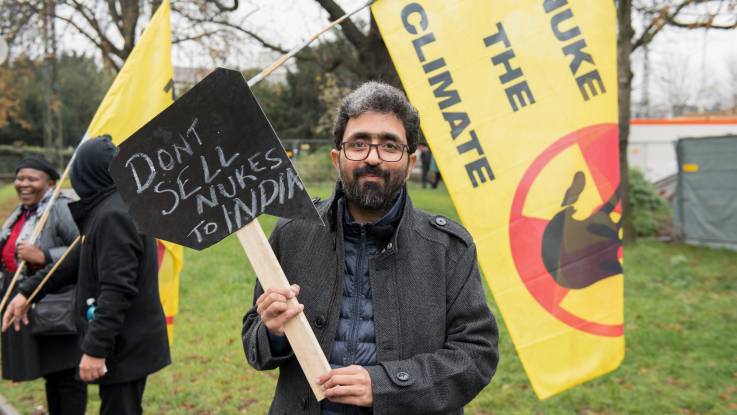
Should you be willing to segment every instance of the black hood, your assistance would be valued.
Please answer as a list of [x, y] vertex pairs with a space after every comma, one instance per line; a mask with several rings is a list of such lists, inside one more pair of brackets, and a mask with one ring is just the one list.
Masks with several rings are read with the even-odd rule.
[[101, 193], [106, 192], [114, 188], [114, 184], [113, 179], [109, 171], [109, 167], [112, 159], [118, 150], [107, 135], [102, 137], [94, 138], [85, 141], [78, 149], [70, 173], [71, 183], [76, 193], [83, 199], [90, 199]]

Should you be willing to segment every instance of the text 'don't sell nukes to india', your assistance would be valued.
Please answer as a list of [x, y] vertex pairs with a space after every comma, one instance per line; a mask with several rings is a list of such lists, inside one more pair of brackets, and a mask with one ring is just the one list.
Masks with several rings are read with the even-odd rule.
[[241, 74], [236, 71], [218, 68], [175, 102], [122, 143], [110, 169], [119, 191], [141, 231], [155, 237], [200, 250], [211, 246], [242, 227], [263, 213], [283, 217], [321, 221], [301, 180], [269, 122]]

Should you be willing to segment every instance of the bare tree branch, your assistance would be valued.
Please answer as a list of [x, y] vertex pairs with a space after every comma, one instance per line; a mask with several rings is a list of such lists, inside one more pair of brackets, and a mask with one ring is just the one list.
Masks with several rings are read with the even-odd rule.
[[708, 15], [705, 21], [699, 22], [688, 22], [678, 21], [676, 17], [670, 18], [668, 20], [668, 24], [672, 26], [683, 28], [692, 29], [708, 29], [729, 30], [737, 28], [737, 16], [735, 16], [734, 21], [730, 23], [726, 24], [718, 24], [714, 23], [715, 15]]
[[[95, 19], [94, 12], [82, 4], [77, 0], [71, 0], [74, 9], [81, 15], [94, 31], [98, 40], [95, 44], [102, 50], [103, 55], [112, 54], [124, 61], [127, 56], [124, 51], [117, 47], [106, 35], [104, 31], [100, 26], [99, 21]], [[81, 28], [78, 24], [69, 21], [72, 19], [67, 19], [68, 22], [85, 36], [90, 39], [93, 39], [94, 37]], [[115, 66], [116, 70], [120, 67], [116, 64]], [[113, 59], [106, 59], [111, 62]]]
[[[106, 0], [102, 1], [78, 0], [56, 0], [61, 7], [55, 18], [80, 35], [99, 51], [106, 66], [118, 70], [133, 49], [137, 41], [138, 28], [145, 9], [148, 16], [149, 6], [152, 13], [160, 6], [162, 0]], [[268, 39], [245, 23], [247, 17], [239, 16], [240, 24], [233, 13], [244, 3], [238, 0], [182, 0], [172, 2], [172, 14], [182, 18], [173, 20], [173, 42], [179, 44], [190, 41], [200, 42], [212, 56], [228, 56], [229, 49], [243, 47], [243, 39], [252, 39], [254, 44], [282, 54], [287, 53], [288, 48]], [[45, 0], [0, 0], [3, 4], [0, 13], [0, 31], [10, 40], [19, 36], [29, 45], [38, 37], [33, 35], [36, 26], [35, 22], [41, 14], [40, 7]], [[301, 54], [297, 59], [314, 60], [314, 57]]]
[[223, 31], [216, 29], [215, 29], [216, 30], [208, 31], [204, 32], [187, 36], [174, 38], [172, 39], [172, 43], [175, 44], [181, 43], [189, 41], [200, 41], [206, 38], [217, 34]]
[[267, 48], [283, 54], [287, 53], [288, 50], [278, 45], [272, 43], [266, 40], [260, 36], [253, 32], [240, 26], [227, 21], [210, 21], [206, 23], [210, 23], [220, 25], [232, 29], [245, 34], [263, 46]]
[[120, 32], [124, 40], [123, 50], [126, 57], [131, 53], [135, 45], [136, 39], [135, 39], [137, 23], [140, 15], [140, 2], [137, 0], [123, 0], [121, 4], [122, 12], [122, 20]]
[[214, 4], [220, 11], [221, 12], [229, 12], [237, 10], [239, 6], [239, 1], [237, 0], [233, 0], [233, 5], [229, 6], [226, 6], [222, 4], [219, 0], [207, 0], [210, 2]]
[[2, 10], [3, 22], [3, 34], [9, 44], [14, 43], [15, 39], [26, 27], [34, 16], [40, 15], [40, 8], [31, 2], [24, 2], [24, 3], [9, 5], [7, 9]]
[[[737, 13], [735, 9], [737, 3], [733, 0], [680, 0], [675, 6], [672, 1], [660, 2], [640, 3], [635, 9], [644, 16], [650, 16], [645, 28], [640, 36], [633, 41], [632, 46], [633, 51], [642, 46], [649, 43], [665, 26], [670, 26], [689, 29], [715, 29], [726, 30], [737, 29]], [[698, 17], [685, 17], [685, 11], [690, 8], [699, 7], [707, 7], [711, 4], [717, 6], [717, 11], [703, 11], [698, 13]], [[715, 19], [726, 6], [726, 15], [733, 18], [727, 23], [716, 23]]]
[[120, 68], [120, 65], [111, 58], [109, 53], [110, 53], [106, 45], [90, 34], [84, 29], [77, 24], [77, 22], [72, 19], [63, 16], [57, 15], [57, 18], [69, 24], [76, 29], [79, 34], [86, 38], [96, 47], [102, 52], [102, 57], [105, 63], [112, 68], [117, 72]]
[[[208, 17], [204, 17], [204, 18], [191, 16], [185, 11], [172, 6], [175, 11], [179, 14], [192, 23], [214, 25], [220, 26], [244, 34], [257, 42], [264, 47], [282, 54], [286, 54], [288, 49], [268, 41], [254, 32], [238, 24], [222, 19], [215, 19]], [[204, 36], [198, 35], [189, 35], [176, 40], [178, 41], [195, 40]], [[211, 34], [219, 33], [219, 30], [212, 30]], [[305, 57], [297, 57], [303, 59]]]
[[120, 23], [122, 20], [121, 16], [117, 9], [115, 0], [106, 0], [107, 6], [108, 6], [108, 10], [111, 16], [112, 20], [120, 32], [122, 33], [122, 27]]
[[[347, 39], [359, 49], [368, 42], [367, 38], [355, 24], [351, 19], [345, 19], [340, 25]], [[339, 5], [332, 0], [315, 0], [323, 9], [327, 11], [331, 22], [345, 15], [346, 13]]]
[[675, 8], [671, 14], [670, 10], [670, 6], [663, 6], [658, 10], [654, 12], [651, 8], [649, 11], [645, 10], [641, 11], [645, 14], [654, 15], [639, 38], [636, 39], [632, 44], [631, 50], [633, 51], [642, 46], [651, 42], [654, 37], [664, 28], [670, 19], [678, 15], [681, 11], [692, 3], [692, 0], [685, 0]]

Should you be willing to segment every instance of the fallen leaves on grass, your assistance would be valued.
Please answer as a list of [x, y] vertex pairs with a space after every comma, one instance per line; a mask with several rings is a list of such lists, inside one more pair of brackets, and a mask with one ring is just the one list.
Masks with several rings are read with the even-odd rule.
[[720, 399], [725, 400], [730, 400], [732, 396], [736, 391], [737, 393], [737, 387], [733, 386], [728, 388], [723, 392], [719, 395]]

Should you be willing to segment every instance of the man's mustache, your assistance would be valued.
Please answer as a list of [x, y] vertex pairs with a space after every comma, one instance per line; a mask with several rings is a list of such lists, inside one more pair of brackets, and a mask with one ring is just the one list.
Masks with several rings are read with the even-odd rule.
[[358, 179], [359, 177], [367, 175], [371, 175], [381, 177], [385, 180], [389, 178], [390, 174], [388, 170], [383, 169], [378, 166], [372, 165], [366, 165], [358, 168], [353, 171], [353, 175], [354, 179]]

